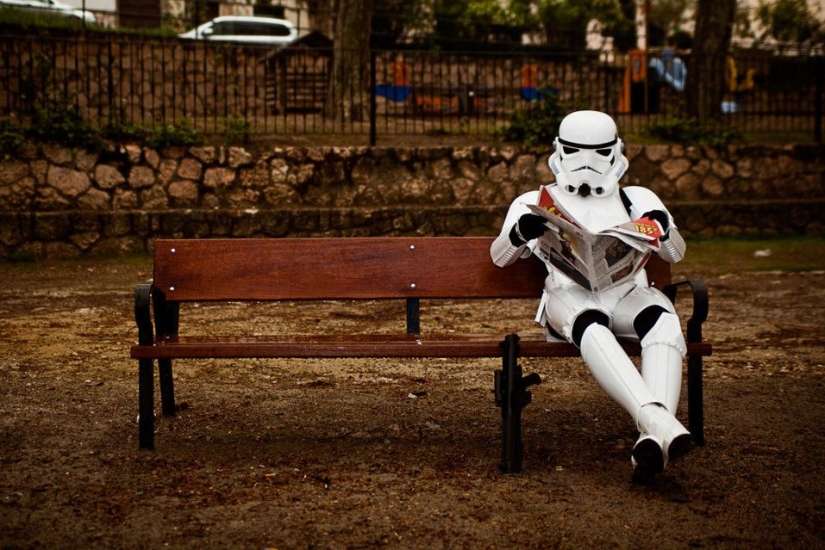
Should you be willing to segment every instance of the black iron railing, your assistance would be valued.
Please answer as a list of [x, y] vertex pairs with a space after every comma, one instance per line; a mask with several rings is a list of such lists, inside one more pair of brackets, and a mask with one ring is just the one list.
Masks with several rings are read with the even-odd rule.
[[[226, 45], [138, 35], [126, 36], [88, 33], [76, 36], [31, 38], [9, 35], [0, 36], [0, 116], [25, 121], [35, 110], [55, 105], [72, 106], [93, 125], [114, 132], [187, 122], [204, 134], [284, 135], [357, 134], [380, 140], [380, 136], [439, 135], [493, 136], [509, 125], [516, 113], [525, 111], [552, 96], [570, 106], [603, 110], [615, 116], [624, 132], [643, 130], [650, 122], [681, 116], [686, 91], [679, 85], [680, 70], [669, 56], [653, 53], [644, 58], [601, 53], [525, 54], [472, 52], [374, 51], [355, 79], [364, 85], [344, 100], [348, 110], [331, 115], [330, 103], [334, 90], [332, 49], [307, 43], [280, 48]], [[730, 56], [726, 73], [726, 95], [718, 108], [732, 129], [749, 133], [821, 141], [824, 58], [759, 51], [740, 51]], [[690, 64], [686, 56], [676, 56], [683, 68]]]

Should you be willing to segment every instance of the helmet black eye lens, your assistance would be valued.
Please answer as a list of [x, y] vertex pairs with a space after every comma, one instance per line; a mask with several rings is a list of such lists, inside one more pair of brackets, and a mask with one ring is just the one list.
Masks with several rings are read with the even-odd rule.
[[563, 146], [563, 152], [566, 154], [573, 154], [578, 152], [580, 150], [577, 148], [567, 146]]
[[606, 157], [610, 155], [612, 151], [611, 149], [597, 149], [596, 151], [599, 155], [604, 156]]

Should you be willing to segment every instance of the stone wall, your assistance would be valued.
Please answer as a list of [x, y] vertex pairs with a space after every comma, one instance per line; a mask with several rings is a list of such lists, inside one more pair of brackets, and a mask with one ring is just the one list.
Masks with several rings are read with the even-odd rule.
[[[413, 148], [351, 147], [301, 147], [275, 148], [256, 155], [240, 147], [195, 147], [158, 150], [129, 146], [97, 154], [52, 145], [24, 150], [16, 158], [0, 161], [0, 258], [28, 257], [43, 258], [150, 251], [155, 237], [243, 237], [413, 235], [495, 235], [510, 202], [518, 195], [553, 179], [545, 163], [551, 151], [513, 147]], [[622, 183], [648, 186], [665, 200], [686, 235], [823, 235], [823, 205], [825, 201], [825, 147], [812, 145], [780, 148], [740, 146], [721, 150], [676, 146], [628, 147], [631, 168]]]

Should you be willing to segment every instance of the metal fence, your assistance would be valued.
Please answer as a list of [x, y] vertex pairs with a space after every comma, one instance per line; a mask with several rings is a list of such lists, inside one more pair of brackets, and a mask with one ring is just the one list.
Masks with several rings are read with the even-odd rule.
[[[615, 116], [624, 132], [639, 132], [652, 122], [682, 115], [684, 100], [680, 69], [688, 65], [688, 59], [652, 53], [648, 58], [586, 52], [559, 54], [444, 53], [413, 51], [375, 51], [357, 79], [364, 91], [344, 102], [351, 107], [344, 117], [329, 117], [330, 98], [335, 96], [331, 47], [311, 35], [288, 47], [278, 49], [185, 41], [171, 38], [86, 33], [76, 36], [39, 38], [0, 36], [0, 117], [16, 117], [23, 122], [39, 109], [56, 105], [70, 107], [100, 129], [154, 128], [185, 121], [204, 134], [219, 136], [232, 134], [295, 136], [325, 134], [371, 136], [372, 142], [384, 135], [460, 135], [489, 137], [509, 126], [513, 119], [552, 96], [570, 106], [603, 110]], [[719, 108], [731, 129], [751, 134], [822, 141], [824, 58], [796, 55], [784, 57], [773, 52], [743, 51], [728, 57], [726, 75], [727, 94]]]

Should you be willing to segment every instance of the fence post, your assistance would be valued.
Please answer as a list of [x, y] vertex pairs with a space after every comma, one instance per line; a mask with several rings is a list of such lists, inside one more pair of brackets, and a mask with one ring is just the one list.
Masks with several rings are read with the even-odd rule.
[[815, 58], [815, 73], [816, 77], [815, 86], [815, 105], [814, 136], [816, 143], [823, 143], [822, 130], [823, 106], [825, 99], [823, 92], [825, 77], [822, 72], [825, 71], [825, 57], [820, 55]]
[[610, 83], [611, 75], [609, 59], [609, 52], [602, 52], [600, 55], [600, 61], [597, 65], [604, 76], [604, 107], [603, 109], [605, 113], [615, 113], [617, 109], [612, 105], [611, 96], [611, 88]]
[[376, 127], [377, 123], [377, 114], [376, 112], [377, 108], [376, 91], [377, 87], [376, 60], [376, 53], [374, 50], [370, 50], [370, 88], [369, 131], [369, 146], [376, 146], [377, 136], [377, 131]]

